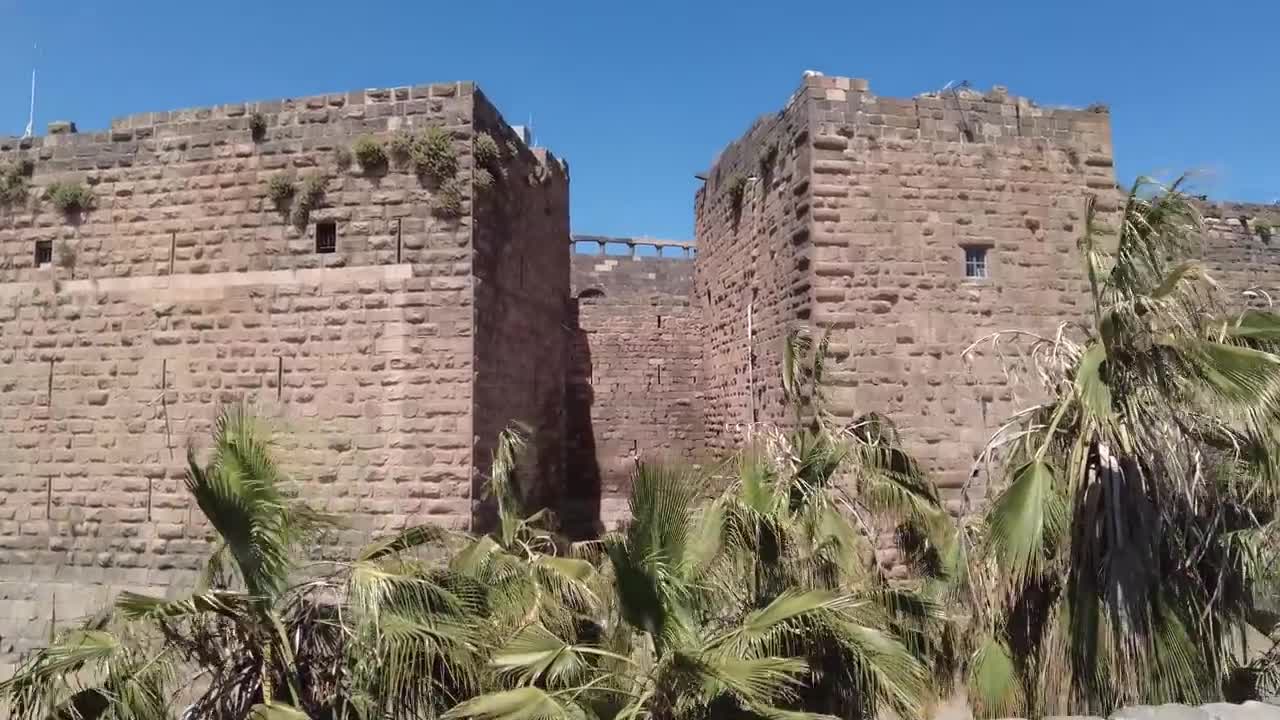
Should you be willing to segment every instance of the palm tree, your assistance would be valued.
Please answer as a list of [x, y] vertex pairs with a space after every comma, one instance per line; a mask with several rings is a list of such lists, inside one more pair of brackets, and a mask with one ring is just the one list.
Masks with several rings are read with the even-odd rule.
[[[884, 707], [913, 718], [929, 698], [928, 663], [932, 640], [945, 622], [937, 605], [916, 592], [887, 585], [875, 563], [874, 533], [854, 528], [869, 508], [890, 508], [934, 531], [944, 516], [935, 491], [885, 427], [862, 422], [834, 433], [824, 420], [790, 434], [767, 429], [768, 441], [741, 454], [735, 479], [711, 504], [701, 502], [712, 480], [692, 471], [640, 464], [632, 481], [631, 523], [597, 545], [602, 565], [594, 579], [596, 603], [575, 607], [572, 622], [555, 627], [531, 618], [492, 658], [504, 687], [455, 707], [446, 717], [510, 720], [569, 718], [712, 718], [730, 714], [764, 718], [871, 717]], [[822, 362], [797, 334], [790, 350], [788, 393], [804, 397], [808, 408], [822, 407], [815, 386]], [[849, 471], [856, 479], [854, 492], [840, 491], [835, 480]]]
[[558, 533], [556, 516], [547, 509], [527, 510], [517, 471], [527, 446], [527, 431], [517, 424], [503, 431], [499, 436], [485, 492], [493, 497], [496, 508], [496, 524], [491, 532], [472, 538], [449, 560], [450, 570], [473, 579], [486, 587], [490, 597], [490, 617], [499, 641], [510, 637], [510, 633], [536, 621], [559, 631], [568, 631], [577, 617], [599, 604], [593, 587], [595, 568], [583, 555], [590, 544], [566, 543]]
[[102, 614], [56, 637], [0, 686], [13, 718], [153, 719], [173, 717], [172, 697], [195, 697], [189, 713], [193, 717], [238, 720], [251, 716], [329, 718], [418, 717], [453, 705], [477, 691], [486, 659], [482, 652], [486, 590], [467, 576], [436, 569], [409, 556], [407, 550], [441, 537], [441, 532], [417, 527], [364, 549], [353, 562], [303, 565], [304, 547], [332, 521], [290, 498], [262, 426], [244, 406], [226, 408], [217, 419], [209, 461], [202, 466], [189, 451], [187, 489], [213, 530], [214, 550], [200, 579], [188, 595], [174, 600], [124, 593]]
[[1271, 349], [1280, 336], [1280, 317], [1258, 309], [1236, 314], [1195, 258], [1200, 227], [1198, 212], [1176, 183], [1166, 190], [1141, 179], [1129, 193], [1112, 250], [1107, 249], [1091, 202], [1080, 248], [1091, 290], [1092, 310], [1085, 323], [1066, 325], [1053, 337], [1032, 337], [1030, 353], [1048, 400], [1015, 415], [987, 448], [1008, 467], [1008, 480], [974, 533], [978, 553], [967, 578], [976, 593], [974, 652], [970, 665], [970, 698], [979, 709], [991, 713], [1107, 712], [1121, 703], [1195, 701], [1221, 697], [1220, 679], [1241, 661], [1239, 637], [1255, 614], [1255, 589], [1261, 570], [1259, 544], [1272, 531], [1280, 468], [1274, 451], [1280, 358]]

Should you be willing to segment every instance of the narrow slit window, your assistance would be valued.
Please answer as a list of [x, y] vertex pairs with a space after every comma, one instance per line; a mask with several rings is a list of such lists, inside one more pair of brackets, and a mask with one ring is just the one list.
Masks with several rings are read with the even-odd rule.
[[988, 249], [984, 247], [969, 247], [965, 249], [965, 277], [968, 279], [976, 279], [981, 280], [988, 279], [989, 275], [988, 260]]
[[332, 253], [336, 252], [336, 244], [337, 238], [336, 227], [336, 223], [332, 221], [317, 222], [316, 228], [315, 245], [316, 253]]
[[52, 240], [36, 240], [34, 254], [35, 265], [38, 267], [51, 264], [53, 259], [53, 249]]

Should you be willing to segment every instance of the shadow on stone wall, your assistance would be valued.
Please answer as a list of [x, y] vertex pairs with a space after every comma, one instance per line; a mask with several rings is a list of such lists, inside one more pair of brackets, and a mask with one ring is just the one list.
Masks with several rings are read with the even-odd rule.
[[598, 460], [592, 416], [592, 407], [596, 396], [591, 383], [592, 373], [592, 357], [587, 334], [580, 325], [578, 298], [569, 300], [566, 316], [569, 333], [565, 390], [566, 429], [566, 472], [564, 488], [559, 504], [562, 529], [571, 539], [578, 540], [598, 537], [602, 530], [601, 513], [602, 478]]

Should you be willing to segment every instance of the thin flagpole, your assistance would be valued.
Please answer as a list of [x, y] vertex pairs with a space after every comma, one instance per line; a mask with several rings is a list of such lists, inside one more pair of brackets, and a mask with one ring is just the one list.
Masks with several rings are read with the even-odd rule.
[[[28, 122], [25, 129], [23, 138], [29, 138], [33, 136], [34, 126], [35, 93], [36, 89], [36, 68], [33, 60], [33, 66], [31, 80], [30, 105]], [[33, 43], [33, 51], [38, 51], [38, 47]]]

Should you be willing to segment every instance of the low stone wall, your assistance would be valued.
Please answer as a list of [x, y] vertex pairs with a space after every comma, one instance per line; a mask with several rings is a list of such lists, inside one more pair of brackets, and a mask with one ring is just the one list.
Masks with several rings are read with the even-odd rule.
[[1116, 711], [1110, 716], [1110, 720], [1280, 720], [1280, 706], [1256, 702], [1249, 702], [1242, 704], [1218, 703], [1207, 704], [1198, 707], [1175, 704], [1169, 704], [1157, 706], [1137, 706]]
[[[1144, 705], [1119, 709], [1105, 718], [1094, 715], [1060, 715], [1046, 716], [1042, 720], [1280, 720], [1280, 706], [1252, 701], [1241, 704], [1215, 703], [1198, 706], [1168, 704], [1156, 706]], [[933, 720], [973, 720], [973, 716], [967, 707], [953, 705], [945, 707], [933, 716]], [[1009, 718], [1005, 720], [1023, 720]]]

